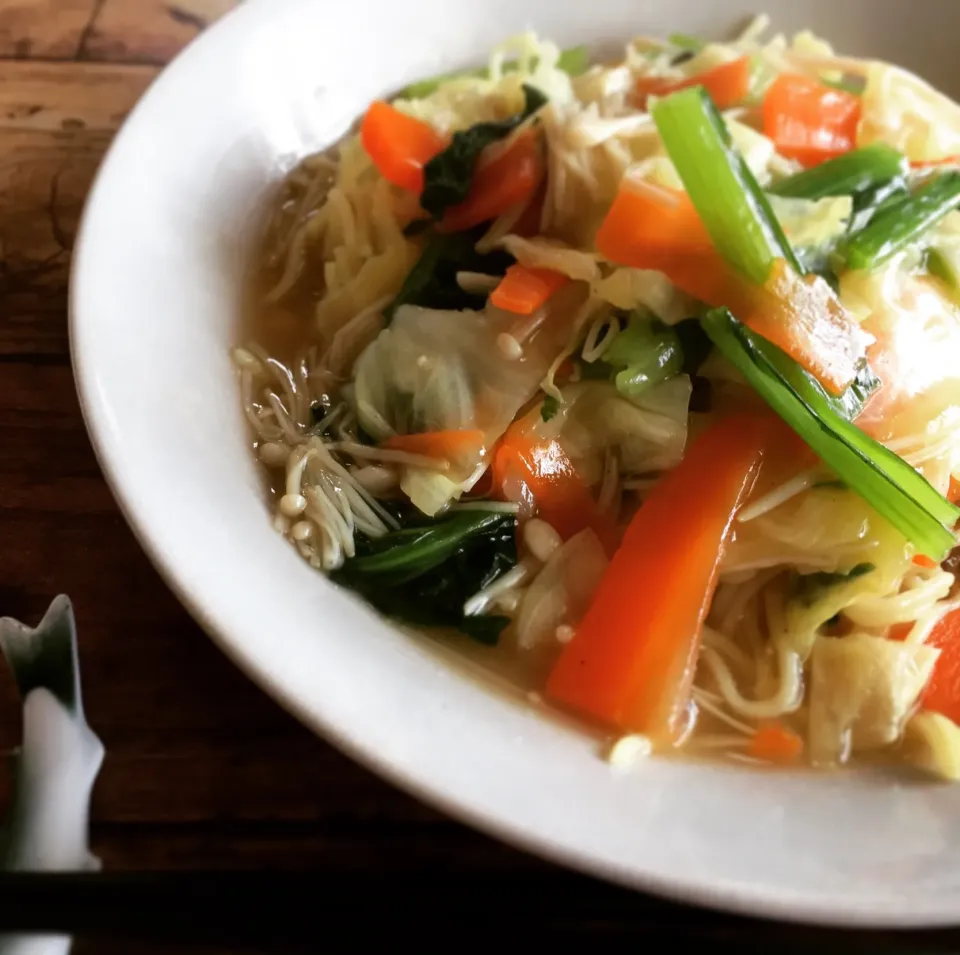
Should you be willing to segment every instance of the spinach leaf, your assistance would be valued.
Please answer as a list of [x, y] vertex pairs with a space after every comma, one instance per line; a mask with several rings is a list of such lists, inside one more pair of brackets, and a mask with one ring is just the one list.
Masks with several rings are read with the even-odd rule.
[[547, 395], [542, 402], [540, 412], [542, 422], [549, 422], [558, 412], [560, 404], [557, 398], [552, 395]]
[[457, 284], [456, 275], [457, 271], [470, 271], [499, 276], [503, 275], [514, 258], [502, 250], [483, 255], [475, 250], [475, 244], [483, 231], [474, 230], [453, 235], [435, 235], [428, 239], [420, 257], [406, 277], [397, 295], [383, 312], [388, 324], [397, 308], [406, 303], [430, 308], [454, 310], [483, 308], [485, 297], [465, 291]]
[[424, 166], [424, 187], [420, 197], [421, 206], [438, 221], [447, 208], [465, 201], [469, 192], [476, 163], [483, 149], [506, 136], [546, 104], [547, 98], [537, 89], [525, 84], [523, 88], [525, 99], [525, 108], [521, 113], [504, 120], [477, 123], [467, 129], [455, 133], [449, 146]]
[[516, 564], [516, 519], [511, 515], [481, 511], [462, 511], [451, 517], [431, 519], [420, 516], [415, 524], [376, 539], [360, 538], [357, 543], [357, 554], [330, 576], [334, 581], [358, 593], [383, 614], [404, 623], [423, 626], [455, 628], [477, 641], [490, 645], [495, 645], [510, 619], [499, 616], [464, 617], [462, 608], [467, 599]]

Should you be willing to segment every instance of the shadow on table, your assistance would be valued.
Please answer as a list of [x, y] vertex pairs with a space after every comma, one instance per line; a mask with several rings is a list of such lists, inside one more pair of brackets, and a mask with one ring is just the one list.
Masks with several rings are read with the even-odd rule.
[[103, 955], [170, 952], [207, 953], [362, 951], [375, 943], [413, 943], [419, 949], [513, 951], [520, 943], [565, 948], [572, 942], [630, 941], [646, 951], [644, 944], [695, 945], [705, 953], [817, 953], [921, 955], [960, 952], [960, 931], [908, 932], [846, 932], [751, 920], [678, 905], [620, 889], [558, 869], [552, 874], [473, 880], [439, 871], [381, 878], [311, 874], [255, 873], [0, 875], [0, 931], [72, 933], [75, 937], [74, 955]]

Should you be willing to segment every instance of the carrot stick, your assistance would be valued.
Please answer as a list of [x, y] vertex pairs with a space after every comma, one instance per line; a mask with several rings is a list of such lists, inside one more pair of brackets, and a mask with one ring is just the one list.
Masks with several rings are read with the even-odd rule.
[[519, 264], [514, 264], [508, 268], [504, 277], [490, 297], [491, 303], [498, 308], [517, 314], [528, 315], [536, 311], [544, 305], [550, 297], [571, 281], [565, 274], [542, 268], [527, 268]]
[[960, 481], [959, 481], [951, 475], [947, 496], [951, 503], [960, 503]]
[[513, 424], [502, 438], [494, 455], [493, 468], [494, 491], [512, 500], [533, 502], [538, 516], [550, 523], [565, 541], [587, 527], [592, 528], [609, 553], [614, 553], [618, 540], [617, 531], [611, 519], [599, 509], [588, 487], [557, 439], [544, 440], [529, 432], [522, 418]]
[[772, 763], [787, 764], [797, 762], [803, 750], [803, 740], [799, 735], [780, 724], [774, 723], [758, 729], [754, 734], [748, 746], [748, 754], [757, 759]]
[[941, 650], [940, 655], [936, 662], [931, 678], [921, 698], [921, 708], [936, 711], [956, 722], [960, 721], [960, 610], [954, 610], [942, 619], [935, 627], [926, 641], [926, 645]]
[[807, 77], [795, 74], [781, 74], [769, 88], [763, 102], [763, 133], [774, 141], [778, 152], [786, 157], [796, 159], [808, 167], [850, 151], [856, 144], [862, 105], [858, 96], [827, 86]]
[[607, 258], [625, 264], [624, 257], [632, 260], [681, 254], [696, 255], [713, 252], [712, 242], [687, 193], [642, 182], [625, 179], [596, 236], [597, 249]]
[[723, 551], [737, 510], [748, 496], [761, 463], [771, 425], [766, 416], [738, 415], [719, 421], [694, 441], [682, 463], [660, 480], [633, 519], [573, 640], [566, 646], [548, 679], [547, 694], [555, 702], [622, 731], [645, 734], [657, 742], [676, 743], [690, 722], [691, 690], [703, 623], [713, 595]]
[[730, 62], [718, 65], [700, 74], [681, 80], [659, 77], [640, 77], [635, 86], [634, 96], [637, 106], [641, 109], [647, 109], [647, 101], [650, 96], [662, 97], [681, 90], [696, 86], [703, 86], [719, 109], [728, 109], [745, 99], [749, 92], [751, 80], [751, 64], [748, 55]]
[[483, 455], [485, 436], [481, 430], [472, 429], [447, 430], [390, 436], [379, 445], [385, 449], [401, 451], [456, 463], [474, 459], [477, 464]]
[[361, 125], [361, 143], [383, 177], [396, 186], [418, 193], [423, 190], [423, 167], [446, 147], [446, 139], [428, 124], [398, 110], [386, 102], [376, 101], [368, 108]]
[[543, 172], [538, 138], [532, 129], [520, 133], [503, 153], [486, 163], [481, 162], [476, 169], [467, 199], [462, 203], [447, 209], [439, 228], [443, 232], [459, 232], [495, 218], [533, 195], [540, 183]]

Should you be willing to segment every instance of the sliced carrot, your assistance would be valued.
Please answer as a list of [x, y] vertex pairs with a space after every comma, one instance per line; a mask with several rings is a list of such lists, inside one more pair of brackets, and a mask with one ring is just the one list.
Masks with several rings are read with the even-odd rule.
[[748, 754], [757, 759], [772, 763], [787, 764], [797, 762], [803, 751], [803, 740], [799, 735], [780, 724], [775, 723], [760, 728], [755, 732], [748, 745]]
[[767, 282], [743, 309], [742, 314], [732, 310], [752, 330], [778, 346], [818, 379], [829, 391], [839, 395], [855, 379], [864, 355], [863, 336], [858, 327], [828, 284], [814, 275], [800, 276], [782, 259], [777, 259]]
[[668, 190], [627, 184], [622, 187], [598, 232], [596, 242], [598, 250], [606, 259], [631, 267], [661, 271], [682, 291], [712, 306], [725, 306], [751, 329], [784, 350], [832, 392], [839, 395], [856, 376], [862, 356], [859, 330], [828, 285], [814, 276], [799, 277], [783, 260], [777, 260], [765, 285], [757, 288], [733, 270], [712, 246], [707, 233], [687, 196]]
[[770, 426], [767, 416], [738, 415], [717, 422], [694, 441], [681, 464], [659, 481], [633, 519], [598, 588], [590, 608], [548, 678], [547, 693], [552, 701], [622, 731], [646, 734], [656, 742], [675, 743], [689, 723], [692, 684], [703, 624], [714, 592], [724, 548], [738, 508], [748, 496], [763, 457]]
[[913, 628], [914, 622], [906, 622], [892, 625], [888, 631], [887, 638], [891, 640], [901, 642], [905, 640]]
[[747, 55], [737, 59], [717, 66], [694, 76], [680, 80], [661, 77], [640, 77], [635, 85], [634, 98], [637, 106], [641, 109], [647, 109], [647, 100], [652, 96], [662, 97], [681, 90], [697, 86], [703, 86], [719, 109], [726, 109], [736, 105], [745, 99], [750, 91], [751, 79], [751, 61]]
[[850, 151], [856, 144], [862, 106], [860, 97], [825, 85], [802, 75], [785, 73], [780, 75], [771, 85], [766, 94], [763, 105], [763, 133], [775, 143], [778, 152], [786, 157], [796, 159], [808, 167]]
[[947, 496], [951, 503], [960, 503], [960, 481], [959, 481], [951, 475]]
[[493, 474], [494, 492], [509, 499], [534, 504], [538, 516], [549, 522], [565, 541], [585, 528], [592, 528], [610, 554], [617, 548], [618, 536], [614, 523], [598, 506], [588, 487], [557, 439], [544, 440], [531, 433], [524, 418], [511, 425], [501, 440], [493, 458]]
[[541, 308], [554, 294], [569, 283], [570, 279], [562, 273], [542, 268], [528, 268], [518, 263], [508, 268], [504, 277], [490, 296], [490, 302], [496, 307], [516, 314], [529, 315]]
[[918, 566], [925, 568], [933, 568], [939, 566], [935, 560], [924, 554], [918, 554], [913, 557], [913, 563]]
[[532, 196], [541, 182], [543, 171], [538, 137], [531, 128], [518, 135], [508, 149], [485, 164], [482, 159], [475, 171], [467, 198], [464, 202], [447, 209], [439, 227], [442, 232], [459, 232], [493, 219]]
[[423, 188], [423, 167], [446, 147], [447, 140], [427, 123], [401, 112], [386, 102], [376, 101], [368, 108], [361, 125], [361, 143], [382, 176], [394, 185], [420, 194]]
[[936, 662], [932, 675], [921, 699], [922, 708], [936, 711], [956, 722], [960, 722], [960, 610], [954, 610], [938, 623], [926, 641], [926, 645], [941, 650], [940, 655]]
[[398, 435], [387, 438], [381, 444], [382, 448], [410, 453], [440, 460], [447, 460], [452, 464], [479, 463], [484, 451], [485, 436], [483, 431], [476, 429], [447, 430]]
[[713, 252], [712, 241], [692, 203], [685, 192], [652, 185], [644, 182], [625, 179], [596, 236], [596, 245], [601, 254], [610, 260], [629, 265], [638, 260], [642, 263], [655, 257], [677, 255], [699, 255]]

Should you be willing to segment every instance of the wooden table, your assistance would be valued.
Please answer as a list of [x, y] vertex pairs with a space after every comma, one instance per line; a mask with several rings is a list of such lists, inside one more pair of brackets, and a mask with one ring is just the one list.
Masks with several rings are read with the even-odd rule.
[[[65, 591], [76, 603], [88, 720], [105, 742], [107, 755], [93, 801], [92, 841], [106, 872], [91, 877], [0, 877], [0, 926], [70, 928], [81, 933], [77, 951], [132, 953], [138, 951], [207, 951], [280, 951], [280, 944], [316, 936], [318, 920], [351, 919], [354, 932], [415, 925], [421, 941], [443, 924], [443, 914], [469, 925], [471, 938], [484, 929], [533, 930], [541, 941], [553, 935], [653, 938], [662, 933], [715, 947], [728, 941], [740, 952], [798, 940], [804, 949], [839, 937], [758, 925], [668, 905], [582, 879], [483, 838], [387, 786], [308, 733], [235, 670], [189, 618], [143, 556], [107, 490], [84, 431], [69, 365], [65, 297], [71, 250], [84, 197], [105, 148], [126, 114], [165, 62], [232, 2], [223, 0], [0, 0], [0, 613], [36, 623], [52, 596]], [[0, 747], [9, 752], [19, 738], [19, 705], [10, 679], [0, 681]], [[873, 951], [896, 948], [896, 938], [840, 938], [846, 951], [868, 943]], [[202, 922], [171, 943], [186, 912]], [[926, 950], [948, 950], [950, 938], [927, 937]], [[112, 926], [128, 936], [110, 943], [102, 934]], [[0, 804], [6, 801], [10, 781], [3, 777]]]

